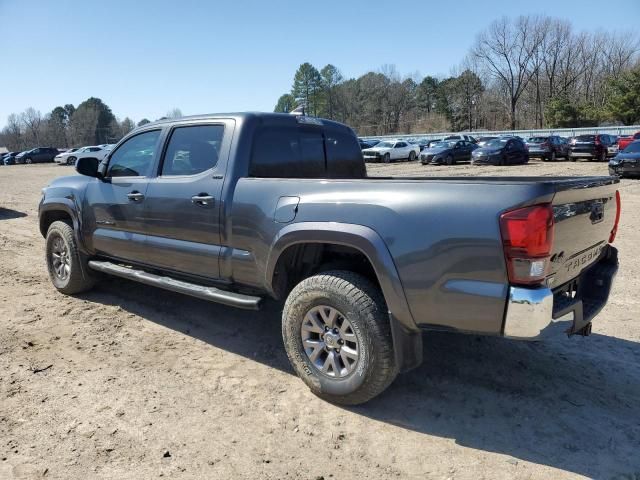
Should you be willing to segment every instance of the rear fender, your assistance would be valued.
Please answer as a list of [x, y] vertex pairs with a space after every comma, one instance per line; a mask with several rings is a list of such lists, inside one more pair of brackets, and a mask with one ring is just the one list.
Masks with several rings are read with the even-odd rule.
[[272, 244], [265, 272], [265, 284], [270, 293], [274, 293], [273, 282], [274, 272], [280, 255], [290, 246], [303, 243], [322, 243], [342, 245], [357, 249], [367, 257], [375, 272], [387, 305], [391, 326], [396, 360], [402, 372], [420, 365], [422, 361], [422, 335], [411, 314], [397, 270], [387, 246], [377, 232], [366, 226], [333, 222], [301, 222], [288, 225], [279, 232]]

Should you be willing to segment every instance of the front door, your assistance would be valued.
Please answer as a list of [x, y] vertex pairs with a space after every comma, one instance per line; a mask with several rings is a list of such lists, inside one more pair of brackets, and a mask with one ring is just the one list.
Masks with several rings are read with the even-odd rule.
[[147, 256], [150, 265], [162, 269], [200, 277], [219, 278], [219, 256], [221, 248], [220, 219], [222, 208], [221, 194], [233, 127], [233, 121], [220, 121], [215, 123], [191, 123], [174, 126], [168, 134], [168, 141], [157, 178], [150, 182], [145, 199], [145, 209], [147, 240]]
[[161, 129], [156, 129], [143, 132], [128, 139], [115, 150], [109, 158], [104, 179], [96, 179], [88, 184], [85, 197], [86, 204], [83, 209], [83, 229], [90, 248], [94, 253], [118, 259], [130, 260], [136, 263], [146, 263], [144, 208], [149, 179], [157, 158], [161, 134]]

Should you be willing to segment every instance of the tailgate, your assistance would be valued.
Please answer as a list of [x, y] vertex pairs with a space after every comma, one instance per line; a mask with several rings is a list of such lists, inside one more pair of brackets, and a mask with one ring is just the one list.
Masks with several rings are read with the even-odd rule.
[[599, 259], [608, 243], [609, 236], [614, 226], [617, 209], [615, 194], [619, 180], [614, 177], [596, 177], [571, 181], [566, 184], [559, 184], [552, 203], [554, 215], [554, 239], [550, 265], [550, 273], [547, 284], [552, 288], [557, 287], [576, 277], [586, 268]]

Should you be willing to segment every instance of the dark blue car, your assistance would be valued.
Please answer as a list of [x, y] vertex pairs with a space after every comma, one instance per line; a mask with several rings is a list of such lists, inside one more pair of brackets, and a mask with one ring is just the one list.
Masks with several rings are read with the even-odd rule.
[[610, 160], [609, 165], [609, 173], [612, 175], [617, 175], [621, 177], [628, 176], [640, 176], [640, 140], [632, 142], [623, 151], [618, 153], [615, 157]]

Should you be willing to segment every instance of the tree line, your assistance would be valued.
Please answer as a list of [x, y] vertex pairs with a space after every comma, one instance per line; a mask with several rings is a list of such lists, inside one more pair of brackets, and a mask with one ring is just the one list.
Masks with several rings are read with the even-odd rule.
[[319, 70], [309, 63], [302, 63], [295, 73], [291, 91], [280, 96], [275, 107], [275, 112], [288, 112], [303, 104], [308, 114], [337, 120], [349, 124], [361, 135], [373, 135], [438, 131], [527, 129], [629, 124], [640, 122], [640, 67], [638, 38], [634, 34], [605, 32], [576, 32], [570, 22], [562, 19], [539, 15], [497, 19], [479, 33], [464, 59], [447, 77], [409, 75], [403, 78], [393, 66], [387, 65], [356, 78], [345, 79], [336, 66], [329, 64]]
[[[136, 123], [129, 117], [119, 120], [113, 113], [110, 107], [97, 97], [91, 97], [76, 106], [69, 104], [55, 107], [52, 111], [43, 115], [40, 111], [30, 107], [18, 114], [13, 113], [8, 116], [6, 125], [0, 132], [0, 146], [5, 146], [11, 151], [19, 151], [39, 146], [50, 146], [58, 148], [78, 147], [92, 145], [115, 143], [136, 127], [150, 122], [146, 117]], [[182, 113], [179, 109], [173, 108], [161, 119], [182, 117]]]

